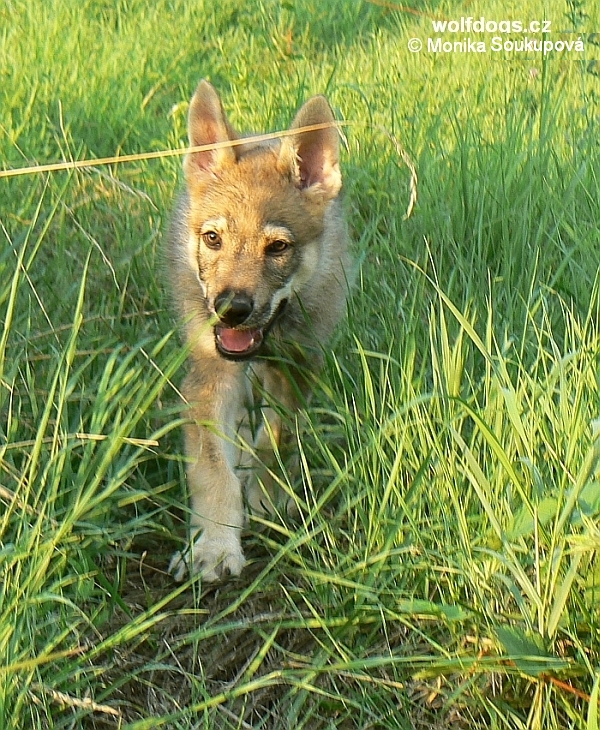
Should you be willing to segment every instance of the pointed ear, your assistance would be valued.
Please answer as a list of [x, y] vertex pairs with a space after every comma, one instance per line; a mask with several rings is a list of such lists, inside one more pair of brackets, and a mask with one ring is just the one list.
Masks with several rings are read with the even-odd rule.
[[[201, 80], [191, 100], [188, 116], [188, 127], [189, 143], [191, 147], [206, 145], [237, 139], [238, 135], [229, 123], [224, 113], [218, 93], [208, 81]], [[196, 175], [200, 173], [213, 173], [218, 169], [235, 162], [236, 155], [232, 147], [200, 152], [193, 152], [186, 156], [184, 163], [184, 169], [187, 175]]]
[[298, 134], [283, 140], [280, 156], [280, 163], [284, 166], [293, 165], [297, 183], [300, 188], [323, 193], [328, 200], [336, 197], [341, 188], [341, 174], [339, 164], [339, 135], [331, 108], [325, 97], [315, 96], [307, 101], [299, 111], [291, 126], [292, 130], [318, 124], [331, 124], [332, 126], [317, 130]]

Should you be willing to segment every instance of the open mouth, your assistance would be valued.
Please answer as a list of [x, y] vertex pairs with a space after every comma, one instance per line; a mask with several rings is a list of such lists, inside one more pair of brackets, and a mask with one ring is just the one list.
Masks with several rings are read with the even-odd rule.
[[217, 324], [214, 329], [216, 347], [220, 354], [228, 359], [239, 360], [248, 359], [259, 352], [270, 330], [287, 305], [288, 299], [283, 299], [279, 304], [274, 314], [267, 324], [261, 328], [247, 329], [240, 329], [233, 327], [228, 327], [223, 324]]
[[217, 325], [215, 328], [215, 336], [217, 348], [223, 355], [237, 359], [246, 358], [256, 353], [260, 348], [264, 340], [264, 329], [243, 330]]

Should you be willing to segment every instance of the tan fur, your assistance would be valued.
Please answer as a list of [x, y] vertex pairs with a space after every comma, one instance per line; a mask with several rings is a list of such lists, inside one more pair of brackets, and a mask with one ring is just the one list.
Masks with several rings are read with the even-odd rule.
[[[338, 133], [334, 126], [320, 131], [294, 135], [276, 143], [257, 145], [250, 140], [239, 147], [189, 154], [184, 163], [186, 189], [176, 205], [168, 242], [171, 287], [191, 352], [190, 372], [184, 384], [184, 395], [190, 406], [190, 422], [185, 431], [193, 540], [189, 550], [174, 555], [169, 570], [180, 581], [188, 571], [201, 573], [207, 582], [240, 573], [245, 563], [240, 537], [245, 520], [243, 490], [250, 510], [261, 514], [276, 500], [275, 487], [262, 464], [273, 460], [273, 438], [278, 446], [285, 438], [285, 425], [276, 408], [264, 404], [253, 447], [259, 462], [252, 464], [247, 450], [240, 449], [240, 435], [252, 442], [247, 408], [251, 403], [251, 379], [259, 383], [273, 405], [279, 403], [286, 409], [297, 409], [310, 394], [311, 374], [320, 370], [322, 349], [344, 312], [350, 264], [347, 248], [347, 231], [338, 196], [341, 188]], [[191, 102], [189, 116], [190, 146], [198, 146], [239, 138], [224, 115], [217, 93], [207, 81], [201, 81]], [[313, 97], [300, 110], [290, 129], [334, 120], [325, 97]], [[274, 356], [285, 356], [288, 366], [279, 366]]]

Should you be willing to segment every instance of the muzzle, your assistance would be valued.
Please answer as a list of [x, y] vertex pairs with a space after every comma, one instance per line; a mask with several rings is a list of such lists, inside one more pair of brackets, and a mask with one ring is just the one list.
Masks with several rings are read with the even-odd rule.
[[287, 298], [281, 301], [270, 320], [263, 326], [257, 328], [244, 326], [251, 316], [254, 310], [254, 301], [246, 292], [232, 292], [227, 290], [216, 296], [214, 305], [219, 321], [214, 327], [216, 348], [222, 356], [232, 360], [243, 360], [251, 358], [259, 353], [270, 330], [287, 305]]

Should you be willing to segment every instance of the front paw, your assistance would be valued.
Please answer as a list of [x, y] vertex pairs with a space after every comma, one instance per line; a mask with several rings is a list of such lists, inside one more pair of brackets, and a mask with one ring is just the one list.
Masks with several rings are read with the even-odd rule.
[[227, 534], [211, 535], [204, 533], [187, 549], [173, 555], [168, 570], [177, 582], [184, 581], [188, 571], [190, 575], [199, 574], [205, 582], [214, 582], [222, 580], [230, 576], [239, 576], [246, 562], [241, 547], [239, 531], [230, 530]]

